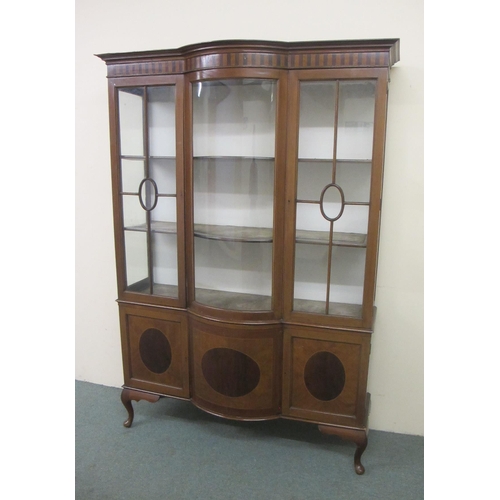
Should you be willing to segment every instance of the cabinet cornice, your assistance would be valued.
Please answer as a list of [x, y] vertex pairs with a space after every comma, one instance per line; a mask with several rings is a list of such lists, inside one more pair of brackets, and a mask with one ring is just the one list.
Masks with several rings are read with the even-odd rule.
[[106, 62], [108, 69], [108, 77], [113, 78], [120, 77], [186, 73], [200, 70], [224, 68], [259, 68], [292, 69], [347, 68], [379, 67], [388, 68], [399, 61], [399, 39], [382, 39], [378, 40], [313, 41], [309, 42], [284, 42], [240, 40], [217, 41], [186, 46], [178, 49], [99, 54], [100, 58]]

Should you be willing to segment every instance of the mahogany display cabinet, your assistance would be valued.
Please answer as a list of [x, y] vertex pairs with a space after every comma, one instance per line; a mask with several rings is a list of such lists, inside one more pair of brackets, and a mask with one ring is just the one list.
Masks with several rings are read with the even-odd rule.
[[373, 326], [389, 72], [390, 67], [399, 60], [399, 39], [380, 40], [303, 42], [226, 41], [197, 44], [178, 49], [99, 55], [106, 63], [108, 73], [115, 242], [124, 376], [122, 400], [128, 411], [127, 428], [134, 418], [132, 401], [155, 401], [164, 396], [185, 399], [213, 415], [239, 420], [292, 419], [318, 424], [320, 431], [355, 442], [355, 471], [362, 475], [361, 455], [367, 446], [369, 401], [367, 385], [370, 344]]

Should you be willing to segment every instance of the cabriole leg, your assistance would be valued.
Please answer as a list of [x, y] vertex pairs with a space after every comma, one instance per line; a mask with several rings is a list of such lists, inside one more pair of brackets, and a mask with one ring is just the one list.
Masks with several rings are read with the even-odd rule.
[[354, 465], [355, 471], [359, 476], [365, 473], [365, 469], [361, 462], [361, 456], [367, 447], [368, 441], [368, 429], [353, 429], [336, 427], [324, 425], [319, 425], [318, 427], [321, 432], [328, 435], [335, 435], [355, 443], [356, 445], [356, 449], [354, 457]]
[[127, 388], [123, 388], [121, 395], [121, 400], [126, 409], [128, 413], [128, 417], [123, 425], [128, 428], [131, 427], [133, 420], [134, 416], [134, 412], [133, 407], [131, 401], [136, 401], [145, 400], [149, 402], [156, 402], [160, 399], [159, 395], [149, 393], [135, 390]]
[[363, 433], [358, 440], [355, 441], [357, 446], [354, 458], [354, 462], [355, 472], [359, 475], [364, 474], [365, 470], [364, 466], [361, 463], [361, 456], [366, 448], [368, 443], [367, 434]]

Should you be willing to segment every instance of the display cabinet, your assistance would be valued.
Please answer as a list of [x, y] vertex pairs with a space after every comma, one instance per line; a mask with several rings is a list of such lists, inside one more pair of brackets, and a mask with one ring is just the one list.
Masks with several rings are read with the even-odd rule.
[[389, 69], [399, 58], [399, 40], [298, 42], [223, 41], [188, 46], [180, 49], [100, 55], [108, 69], [115, 243], [124, 376], [122, 401], [128, 411], [127, 428], [133, 423], [133, 401], [155, 401], [164, 396], [189, 400], [205, 411], [227, 418], [247, 420], [286, 418], [315, 423], [322, 432], [343, 437], [356, 443], [355, 471], [362, 475], [361, 455], [367, 446], [369, 401], [367, 385], [371, 335], [373, 331], [375, 287], [380, 217]]

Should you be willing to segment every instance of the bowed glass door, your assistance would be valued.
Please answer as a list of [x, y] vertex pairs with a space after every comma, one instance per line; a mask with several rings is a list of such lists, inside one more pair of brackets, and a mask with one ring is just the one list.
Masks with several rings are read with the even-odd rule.
[[271, 79], [257, 79], [243, 78], [200, 81], [192, 84], [193, 167], [194, 279], [196, 302], [216, 308], [244, 311], [270, 311], [272, 306], [273, 245], [276, 120], [276, 81]]

